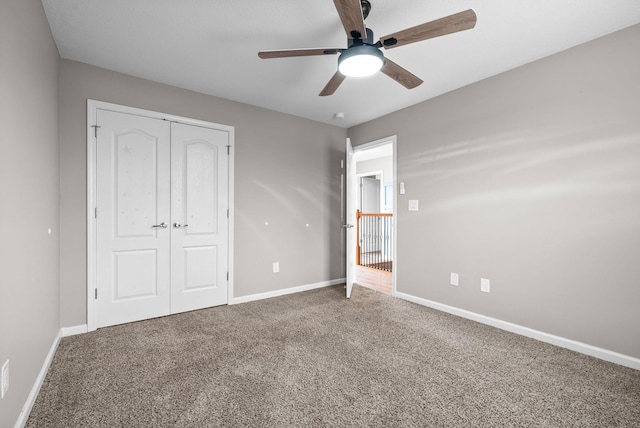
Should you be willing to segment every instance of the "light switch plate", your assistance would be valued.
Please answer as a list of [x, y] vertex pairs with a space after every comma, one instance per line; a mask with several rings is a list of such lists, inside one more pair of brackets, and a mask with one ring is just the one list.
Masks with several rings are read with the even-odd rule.
[[481, 278], [481, 291], [484, 292], [489, 293], [490, 291], [490, 281], [489, 279]]
[[408, 210], [411, 211], [418, 211], [419, 209], [419, 201], [417, 200], [409, 200], [408, 203]]

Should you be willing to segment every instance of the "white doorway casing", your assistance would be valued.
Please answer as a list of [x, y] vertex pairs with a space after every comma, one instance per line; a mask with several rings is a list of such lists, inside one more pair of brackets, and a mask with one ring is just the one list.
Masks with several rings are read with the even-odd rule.
[[[156, 286], [159, 293], [171, 293], [174, 301], [170, 313], [175, 313], [197, 307], [181, 304], [179, 294], [185, 291], [208, 298], [214, 288], [218, 304], [230, 303], [233, 297], [233, 164], [234, 128], [219, 124], [91, 100], [87, 102], [87, 245], [87, 330], [92, 331], [104, 323], [97, 320], [99, 306], [95, 297], [100, 279], [104, 282], [104, 261], [104, 253], [102, 265], [98, 263], [100, 251], [98, 242], [104, 243], [110, 232], [100, 231], [96, 217], [97, 198], [101, 184], [104, 193], [105, 174], [98, 174], [99, 163], [98, 148], [96, 135], [101, 135], [96, 127], [99, 111], [104, 119], [111, 114], [140, 119], [145, 126], [150, 125], [152, 132], [148, 135], [152, 139], [157, 137], [151, 135], [163, 127], [171, 130], [172, 138], [176, 140], [172, 145], [164, 143], [156, 156], [168, 159], [172, 156], [176, 161], [159, 163], [161, 169], [170, 169], [180, 178], [171, 183], [166, 179], [160, 179], [158, 183], [158, 199], [163, 199], [167, 210], [171, 205], [171, 213], [162, 211], [158, 215], [151, 206], [156, 202], [149, 202], [150, 215], [154, 218], [162, 218], [167, 224], [167, 228], [150, 229], [155, 233], [144, 233], [144, 245], [150, 245], [150, 251], [144, 250], [139, 254], [150, 253], [167, 254], [167, 260], [158, 262], [172, 268], [161, 268], [158, 272], [158, 283], [143, 290], [150, 296], [139, 299], [152, 301], [154, 296], [147, 291]], [[208, 156], [215, 155], [215, 151], [223, 152], [226, 160], [220, 163], [219, 171], [214, 179], [221, 184], [216, 194], [220, 201], [218, 212], [208, 212], [206, 207], [215, 205], [204, 199], [198, 202], [202, 214], [198, 220], [192, 216], [195, 224], [185, 227], [189, 219], [177, 217], [186, 215], [188, 209], [180, 203], [187, 191], [194, 193], [199, 192], [204, 184], [194, 190], [187, 190], [182, 179], [190, 174], [189, 169], [181, 170], [182, 166], [186, 166], [184, 157], [185, 149], [193, 151], [198, 159], [204, 159]], [[205, 265], [190, 278], [185, 274], [178, 274], [182, 279], [186, 278], [189, 284], [181, 284], [173, 290], [163, 286], [164, 282], [175, 281], [174, 274], [178, 272], [179, 265], [170, 260], [169, 252], [174, 256], [181, 256], [175, 261], [184, 261], [188, 251], [192, 250], [193, 256], [188, 262], [192, 265], [213, 248], [219, 248], [218, 252], [224, 255], [211, 264], [216, 264], [217, 287], [198, 287], [205, 282], [212, 282], [210, 278], [214, 272]], [[220, 222], [219, 231], [205, 218], [228, 216], [228, 221]], [[141, 179], [148, 180], [156, 173], [150, 165], [149, 169]], [[124, 263], [134, 272], [140, 269], [138, 263]], [[155, 157], [154, 144], [147, 144], [149, 154]], [[203, 162], [195, 161], [196, 174], [202, 175], [203, 171], [196, 167]], [[141, 233], [131, 230], [130, 238]], [[177, 244], [172, 247], [166, 245], [169, 240]], [[153, 317], [155, 312], [151, 309], [149, 317]], [[138, 131], [143, 141], [146, 136]], [[108, 218], [109, 223], [114, 224], [114, 219]], [[170, 170], [162, 173], [168, 177]], [[98, 218], [108, 220], [98, 213]], [[206, 148], [207, 143], [214, 151]], [[136, 130], [130, 133], [135, 136]], [[152, 275], [148, 275], [149, 283]], [[125, 226], [122, 230], [127, 231]]]
[[[392, 228], [392, 251], [393, 255], [392, 260], [392, 295], [396, 296], [396, 282], [398, 265], [397, 260], [397, 216], [398, 206], [397, 199], [398, 195], [397, 166], [397, 137], [395, 135], [352, 147], [352, 155], [355, 163], [363, 159], [372, 159], [376, 157], [384, 157], [377, 153], [383, 153], [382, 149], [386, 146], [390, 145], [391, 149], [393, 176], [392, 199], [393, 203], [391, 212], [393, 217]], [[346, 186], [346, 190], [347, 210], [350, 205], [356, 207], [358, 197], [356, 189], [352, 189]], [[356, 173], [355, 168], [351, 168], [350, 173], [352, 181], [356, 181]], [[347, 249], [347, 256], [349, 255], [348, 247]], [[347, 265], [350, 261], [347, 257]]]

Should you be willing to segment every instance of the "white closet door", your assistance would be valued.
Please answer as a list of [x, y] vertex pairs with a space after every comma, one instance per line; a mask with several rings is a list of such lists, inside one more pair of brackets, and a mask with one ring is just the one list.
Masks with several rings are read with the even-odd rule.
[[171, 312], [174, 313], [220, 305], [227, 303], [228, 210], [228, 163], [227, 146], [229, 142], [229, 132], [194, 126], [171, 123], [171, 238], [172, 242], [171, 259]]
[[99, 129], [97, 140], [97, 243], [96, 271], [97, 275], [97, 327], [112, 325], [166, 315], [170, 313], [170, 181], [170, 158], [169, 123], [165, 121], [103, 110], [97, 110], [97, 122]]

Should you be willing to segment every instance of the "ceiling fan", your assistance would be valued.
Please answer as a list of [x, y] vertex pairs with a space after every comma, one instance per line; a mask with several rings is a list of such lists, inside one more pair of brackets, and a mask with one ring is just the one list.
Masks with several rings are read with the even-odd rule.
[[416, 42], [473, 28], [477, 19], [475, 12], [471, 9], [412, 27], [381, 38], [374, 44], [373, 37], [373, 31], [365, 26], [364, 21], [372, 8], [369, 0], [333, 0], [348, 38], [347, 48], [326, 48], [259, 51], [258, 56], [263, 59], [305, 56], [326, 55], [340, 55], [338, 59], [338, 69], [319, 95], [324, 96], [332, 95], [347, 76], [352, 77], [363, 77], [371, 75], [379, 70], [399, 83], [409, 89], [419, 86], [423, 81], [410, 72], [384, 56], [380, 48], [390, 49]]

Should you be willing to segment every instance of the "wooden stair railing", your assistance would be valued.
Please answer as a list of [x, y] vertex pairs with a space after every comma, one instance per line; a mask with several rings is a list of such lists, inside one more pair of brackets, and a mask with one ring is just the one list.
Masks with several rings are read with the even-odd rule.
[[392, 272], [393, 249], [392, 228], [393, 215], [389, 213], [363, 213], [359, 210], [356, 211], [356, 231], [357, 235], [356, 254], [356, 264], [359, 265], [385, 271]]

